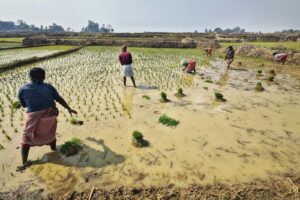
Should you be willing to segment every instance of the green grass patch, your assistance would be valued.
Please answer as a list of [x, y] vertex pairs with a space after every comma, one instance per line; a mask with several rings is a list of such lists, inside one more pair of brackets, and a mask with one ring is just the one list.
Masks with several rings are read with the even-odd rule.
[[0, 42], [11, 42], [18, 43], [22, 43], [22, 42], [24, 38], [0, 38]]
[[179, 123], [179, 121], [172, 118], [164, 114], [165, 115], [160, 116], [159, 121], [161, 123], [166, 126], [168, 126], [173, 127], [178, 125]]
[[75, 155], [81, 150], [82, 150], [83, 143], [80, 139], [76, 138], [75, 138], [71, 139], [71, 140], [64, 143], [61, 148], [60, 151], [62, 154], [68, 157], [69, 156]]

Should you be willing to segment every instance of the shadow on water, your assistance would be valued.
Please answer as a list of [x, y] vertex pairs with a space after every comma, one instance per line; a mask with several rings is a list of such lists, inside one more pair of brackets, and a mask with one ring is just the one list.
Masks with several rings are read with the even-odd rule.
[[[95, 149], [89, 146], [84, 144], [82, 150], [78, 153], [79, 154], [74, 156], [66, 157], [59, 153], [59, 151], [47, 153], [42, 157], [40, 162], [38, 163], [49, 163], [66, 166], [85, 167], [101, 168], [110, 165], [116, 165], [121, 163], [125, 161], [125, 157], [121, 155], [120, 155], [113, 151], [106, 145], [102, 139], [97, 140], [94, 138], [89, 137], [85, 139], [98, 145], [103, 148], [101, 150]], [[58, 146], [58, 151], [60, 148], [60, 146]]]
[[96, 144], [96, 149], [91, 147], [87, 145], [84, 145], [82, 150], [78, 154], [74, 156], [66, 157], [59, 153], [60, 146], [57, 152], [46, 153], [42, 158], [30, 167], [30, 171], [52, 192], [63, 192], [73, 190], [81, 183], [82, 184], [86, 183], [85, 176], [89, 173], [98, 171], [107, 166], [117, 165], [125, 161], [125, 156], [118, 154], [112, 150], [105, 144], [103, 140], [97, 140], [94, 138], [88, 137], [84, 141], [93, 143], [94, 147]]

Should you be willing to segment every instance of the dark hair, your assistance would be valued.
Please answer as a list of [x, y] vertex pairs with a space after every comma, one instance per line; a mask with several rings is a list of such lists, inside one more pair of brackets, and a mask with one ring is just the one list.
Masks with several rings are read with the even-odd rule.
[[127, 50], [127, 46], [125, 45], [122, 46], [122, 51], [126, 51]]
[[278, 52], [275, 52], [271, 55], [275, 56], [277, 53]]
[[37, 83], [39, 84], [43, 83], [43, 82], [45, 78], [45, 70], [41, 68], [37, 67], [33, 68], [32, 68], [29, 73], [29, 75], [32, 81]]
[[231, 46], [227, 47], [231, 50], [233, 49], [233, 46]]

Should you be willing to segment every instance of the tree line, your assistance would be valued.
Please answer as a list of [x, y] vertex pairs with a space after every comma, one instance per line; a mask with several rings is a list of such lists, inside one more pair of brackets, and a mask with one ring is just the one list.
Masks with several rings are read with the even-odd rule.
[[[44, 26], [42, 25], [39, 27], [32, 25], [27, 24], [25, 21], [21, 20], [17, 20], [17, 22], [16, 23], [12, 21], [1, 21], [0, 19], [0, 32], [22, 32], [26, 31], [35, 32], [50, 32], [54, 33], [69, 32], [75, 32], [74, 30], [69, 27], [65, 28], [61, 25], [54, 23], [48, 26]], [[113, 26], [109, 25], [102, 24], [101, 28], [98, 23], [90, 20], [88, 20], [88, 24], [87, 26], [82, 28], [80, 32], [89, 33], [98, 33], [96, 32], [103, 33], [107, 33], [114, 32]]]

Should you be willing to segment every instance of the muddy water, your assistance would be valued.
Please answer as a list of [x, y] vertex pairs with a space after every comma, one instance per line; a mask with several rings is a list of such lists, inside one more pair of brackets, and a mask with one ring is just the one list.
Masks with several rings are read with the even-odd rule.
[[[121, 105], [116, 102], [116, 107], [125, 107], [121, 111], [112, 112], [112, 106], [101, 105], [99, 119], [95, 121], [94, 116], [86, 118], [83, 126], [72, 126], [66, 119], [64, 110], [59, 118], [59, 123], [57, 133], [58, 145], [74, 137], [82, 139], [85, 144], [82, 152], [76, 156], [66, 158], [57, 152], [51, 152], [49, 146], [32, 148], [30, 154], [30, 159], [39, 161], [23, 173], [17, 173], [13, 170], [20, 162], [18, 144], [19, 134], [10, 134], [15, 137], [6, 145], [4, 150], [0, 150], [2, 172], [0, 182], [3, 190], [11, 189], [23, 184], [32, 184], [32, 189], [44, 187], [51, 192], [63, 192], [73, 189], [79, 190], [97, 185], [108, 187], [124, 185], [144, 186], [155, 185], [162, 185], [173, 183], [179, 186], [185, 186], [195, 183], [234, 183], [279, 177], [286, 173], [300, 173], [300, 122], [299, 117], [300, 109], [299, 80], [292, 75], [300, 71], [285, 69], [284, 73], [278, 73], [274, 82], [266, 81], [268, 70], [264, 71], [265, 75], [257, 78], [255, 69], [226, 71], [224, 62], [214, 61], [211, 66], [206, 66], [200, 69], [196, 75], [182, 75], [180, 69], [174, 72], [181, 76], [180, 83], [187, 97], [181, 98], [174, 97], [177, 88], [166, 90], [171, 102], [163, 104], [159, 102], [159, 90], [153, 89], [151, 84], [144, 80], [137, 81], [140, 88], [136, 89], [132, 87], [124, 88], [118, 81], [113, 81], [113, 92], [100, 97], [100, 101], [104, 102], [105, 98], [110, 99], [110, 95], [118, 94], [114, 102], [120, 97]], [[134, 130], [139, 130], [150, 143], [149, 147], [140, 149], [131, 146], [131, 135]], [[180, 121], [179, 125], [175, 128], [166, 127], [158, 123], [158, 119], [161, 114], [166, 114]], [[215, 102], [214, 91], [222, 92], [227, 102]], [[265, 92], [255, 92], [254, 87], [259, 80], [265, 88]], [[80, 101], [83, 113], [89, 113], [88, 103], [84, 107], [84, 101]], [[148, 95], [151, 99], [145, 100], [142, 95]], [[214, 83], [206, 83], [207, 79], [211, 79]], [[88, 91], [86, 96], [93, 96]], [[79, 118], [85, 119], [82, 114]], [[94, 94], [99, 97], [99, 92]]]

